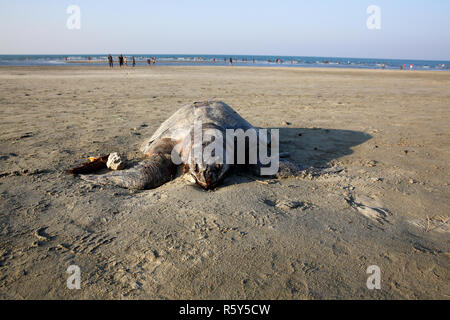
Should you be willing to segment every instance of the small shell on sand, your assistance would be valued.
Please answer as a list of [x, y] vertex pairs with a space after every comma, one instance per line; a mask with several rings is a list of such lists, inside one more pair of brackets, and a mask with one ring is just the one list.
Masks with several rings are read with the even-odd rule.
[[107, 167], [112, 170], [120, 170], [124, 169], [126, 161], [126, 159], [122, 156], [116, 152], [112, 153], [110, 153], [107, 163]]

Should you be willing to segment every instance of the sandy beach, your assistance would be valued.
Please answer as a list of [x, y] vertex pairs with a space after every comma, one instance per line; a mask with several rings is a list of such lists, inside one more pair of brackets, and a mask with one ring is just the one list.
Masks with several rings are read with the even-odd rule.
[[[450, 299], [449, 219], [450, 205], [450, 72], [290, 68], [215, 67], [164, 66], [112, 69], [101, 66], [83, 67], [74, 65], [65, 67], [0, 67], [0, 299]], [[178, 107], [201, 100], [220, 100], [230, 105], [254, 126], [280, 129], [280, 152], [289, 152], [289, 160], [328, 173], [279, 180], [255, 177], [245, 173], [232, 175], [216, 190], [204, 191], [180, 177], [156, 189], [143, 191], [132, 191], [111, 186], [94, 186], [64, 171], [87, 161], [88, 157], [120, 151], [130, 159], [140, 159], [139, 147]], [[66, 285], [68, 266], [76, 264], [81, 269], [81, 290], [69, 290]], [[381, 290], [369, 290], [366, 285], [369, 265], [378, 265], [381, 271]]]

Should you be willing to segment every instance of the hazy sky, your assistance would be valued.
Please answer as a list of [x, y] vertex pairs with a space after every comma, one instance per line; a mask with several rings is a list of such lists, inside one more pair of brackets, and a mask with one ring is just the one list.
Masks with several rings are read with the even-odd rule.
[[[223, 1], [207, 0], [144, 0], [140, 1], [90, 0], [0, 0], [0, 54], [70, 54], [135, 53], [244, 54], [388, 58], [433, 59], [450, 60], [450, 0], [263, 0], [229, 0]], [[371, 4], [381, 7], [381, 30], [369, 30], [366, 25], [368, 15], [366, 10]], [[78, 5], [81, 10], [81, 30], [69, 30], [65, 24], [70, 15], [65, 11], [69, 5]]]

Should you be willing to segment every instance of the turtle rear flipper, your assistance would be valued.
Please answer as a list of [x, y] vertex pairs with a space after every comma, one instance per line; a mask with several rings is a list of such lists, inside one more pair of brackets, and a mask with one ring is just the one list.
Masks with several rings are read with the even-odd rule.
[[116, 171], [101, 175], [79, 175], [84, 180], [95, 184], [104, 185], [115, 185], [124, 188], [139, 190], [149, 189], [158, 187], [172, 179], [176, 171], [176, 167], [172, 162], [169, 156], [161, 154], [153, 154], [147, 159], [141, 162], [135, 166], [129, 169], [118, 171]]
[[292, 177], [302, 176], [304, 173], [305, 168], [301, 166], [290, 161], [285, 160], [281, 160], [279, 163], [279, 169], [276, 175], [275, 176], [280, 179]]

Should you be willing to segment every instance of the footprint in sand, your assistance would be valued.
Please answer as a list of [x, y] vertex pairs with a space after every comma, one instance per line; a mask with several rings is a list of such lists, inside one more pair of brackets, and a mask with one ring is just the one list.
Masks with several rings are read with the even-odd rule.
[[54, 236], [50, 236], [47, 232], [46, 234], [46, 229], [49, 227], [42, 227], [34, 231], [33, 235], [38, 239], [32, 243], [31, 246], [33, 247], [37, 247], [42, 245], [46, 242], [48, 242], [54, 239], [56, 237]]
[[279, 200], [275, 203], [275, 207], [286, 211], [299, 208], [302, 212], [303, 211], [312, 207], [311, 203], [300, 201], [280, 200]]
[[438, 216], [434, 216], [432, 217], [428, 217], [424, 219], [416, 219], [409, 221], [409, 223], [417, 227], [425, 232], [450, 233], [450, 219], [447, 217]]
[[34, 232], [34, 236], [40, 241], [49, 241], [53, 239], [55, 237], [51, 236], [45, 232], [48, 227], [43, 227], [41, 228], [40, 228]]
[[355, 209], [360, 213], [369, 219], [377, 222], [382, 225], [385, 223], [389, 223], [387, 217], [391, 215], [387, 209], [383, 208], [381, 202], [366, 196], [358, 195], [350, 196], [345, 199], [349, 205]]

